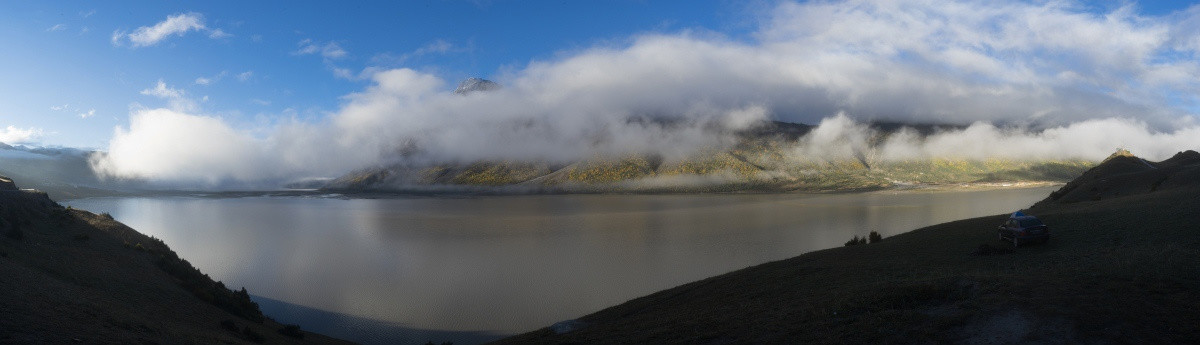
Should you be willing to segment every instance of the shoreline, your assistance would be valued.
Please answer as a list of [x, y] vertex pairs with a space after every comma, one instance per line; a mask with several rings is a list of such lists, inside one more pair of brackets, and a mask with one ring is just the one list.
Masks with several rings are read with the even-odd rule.
[[195, 191], [179, 190], [123, 192], [110, 195], [62, 199], [63, 202], [85, 199], [110, 198], [167, 197], [226, 198], [265, 197], [317, 197], [351, 199], [375, 199], [421, 197], [498, 197], [533, 196], [600, 195], [760, 195], [783, 194], [812, 194], [899, 193], [978, 191], [1034, 188], [1066, 185], [1064, 181], [1018, 181], [1016, 182], [979, 182], [932, 184], [898, 184], [890, 187], [816, 190], [804, 190], [800, 189], [784, 190], [750, 189], [722, 191], [650, 191], [548, 190], [507, 190], [503, 188], [466, 188], [459, 186], [450, 186], [446, 189], [434, 188], [394, 191], [362, 191], [303, 189], [206, 191]]

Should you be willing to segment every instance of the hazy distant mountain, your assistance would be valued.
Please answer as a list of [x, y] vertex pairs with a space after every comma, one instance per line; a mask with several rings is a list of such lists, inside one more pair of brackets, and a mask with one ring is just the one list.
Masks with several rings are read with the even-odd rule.
[[490, 80], [472, 77], [461, 82], [453, 93], [462, 95], [480, 91], [490, 91], [498, 89], [502, 86]]
[[[323, 189], [342, 191], [426, 191], [442, 189], [449, 191], [528, 192], [715, 192], [738, 191], [832, 191], [865, 190], [946, 184], [1039, 181], [1065, 182], [1093, 166], [1095, 162], [1034, 160], [1024, 161], [999, 159], [981, 160], [932, 159], [908, 161], [886, 161], [867, 151], [855, 151], [851, 158], [828, 158], [797, 151], [797, 143], [815, 127], [807, 125], [782, 122], [769, 122], [737, 133], [738, 143], [729, 148], [701, 150], [682, 158], [668, 158], [658, 154], [633, 154], [621, 156], [596, 156], [571, 162], [534, 162], [499, 160], [429, 164], [401, 163], [359, 170], [333, 179]], [[922, 135], [956, 127], [933, 125], [904, 127]], [[900, 129], [899, 125], [882, 123], [870, 125], [883, 137]]]
[[83, 197], [120, 194], [121, 182], [105, 181], [96, 176], [91, 168], [88, 160], [93, 151], [70, 148], [57, 148], [14, 146], [0, 144], [0, 175], [5, 175], [21, 181], [24, 186], [47, 192], [51, 197], [59, 200]]

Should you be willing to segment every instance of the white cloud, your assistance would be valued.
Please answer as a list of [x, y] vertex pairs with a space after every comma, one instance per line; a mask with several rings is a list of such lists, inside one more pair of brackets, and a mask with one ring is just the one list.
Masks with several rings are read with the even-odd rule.
[[172, 35], [181, 36], [189, 31], [200, 30], [205, 29], [202, 16], [198, 14], [190, 13], [170, 16], [165, 20], [151, 27], [141, 27], [137, 29], [132, 33], [128, 35], [128, 39], [132, 42], [134, 47], [153, 45]]
[[100, 173], [112, 176], [122, 176], [155, 179], [177, 179], [216, 182], [228, 178], [244, 179], [263, 175], [267, 171], [257, 170], [256, 165], [247, 163], [268, 158], [263, 155], [263, 148], [253, 139], [229, 127], [219, 118], [189, 115], [167, 109], [137, 110], [130, 117], [129, 131], [117, 127], [105, 156], [95, 161], [94, 168]]
[[228, 75], [228, 71], [222, 71], [217, 74], [210, 77], [197, 77], [194, 82], [194, 83], [198, 85], [202, 85], [206, 86], [211, 85], [219, 81]]
[[10, 125], [0, 131], [0, 143], [10, 144], [10, 145], [34, 143], [42, 136], [44, 132], [42, 129], [32, 127], [23, 129]]
[[66, 29], [66, 25], [60, 23], [46, 29], [47, 32], [52, 32], [61, 31]]
[[237, 75], [237, 79], [241, 82], [245, 82], [250, 80], [253, 76], [253, 71], [247, 71], [240, 73]]
[[[168, 101], [170, 109], [181, 112], [188, 111], [196, 111], [199, 107], [199, 102], [187, 96], [187, 93], [183, 90], [170, 87], [164, 81], [159, 79], [154, 87], [142, 90], [140, 94], [159, 98]], [[205, 96], [200, 101], [203, 102], [207, 101], [209, 97]]]
[[80, 108], [70, 106], [70, 104], [65, 104], [61, 105], [55, 105], [48, 108], [52, 111], [61, 112], [76, 113], [79, 117], [84, 119], [89, 118], [95, 115], [96, 110], [92, 108], [85, 111]]
[[234, 35], [227, 33], [220, 29], [215, 29], [210, 32], [209, 37], [210, 38], [215, 39], [219, 39], [231, 37]]
[[315, 41], [311, 39], [305, 39], [298, 42], [299, 49], [291, 53], [294, 55], [319, 55], [323, 57], [324, 65], [333, 73], [335, 77], [350, 80], [355, 80], [360, 79], [349, 69], [341, 67], [335, 65], [334, 60], [346, 57], [349, 54], [335, 42], [327, 42], [323, 43]]
[[414, 50], [410, 52], [399, 55], [388, 53], [377, 54], [370, 59], [372, 63], [380, 65], [399, 65], [404, 63], [413, 58], [429, 55], [442, 55], [450, 53], [454, 53], [470, 51], [470, 47], [462, 47], [442, 39], [438, 39]]
[[[766, 119], [823, 124], [797, 151], [809, 155], [844, 153], [846, 149], [873, 149], [886, 157], [1005, 156], [1023, 150], [1023, 156], [1099, 158], [1121, 145], [1154, 159], [1173, 151], [1200, 148], [1200, 131], [1194, 116], [1179, 103], [1196, 104], [1200, 97], [1200, 63], [1188, 57], [1200, 54], [1199, 31], [1183, 28], [1200, 20], [1200, 9], [1159, 17], [1140, 16], [1127, 6], [1108, 13], [1083, 12], [1065, 2], [1016, 3], [976, 1], [918, 0], [781, 3], [767, 16], [749, 40], [735, 40], [712, 34], [690, 32], [639, 35], [624, 42], [568, 52], [504, 72], [495, 78], [504, 88], [458, 96], [450, 92], [454, 83], [433, 74], [406, 69], [366, 68], [372, 83], [363, 90], [344, 97], [344, 104], [321, 123], [281, 125], [258, 136], [240, 132], [223, 120], [193, 112], [154, 115], [162, 126], [137, 125], [114, 132], [114, 141], [139, 139], [112, 154], [109, 172], [169, 179], [203, 179], [211, 177], [260, 181], [270, 178], [333, 175], [369, 165], [406, 160], [546, 159], [567, 161], [597, 154], [656, 152], [669, 156], [730, 143], [729, 132]], [[895, 136], [882, 146], [864, 142], [860, 124], [869, 119], [971, 125], [965, 129], [921, 139], [911, 133]], [[193, 123], [208, 123], [240, 146], [188, 147], [151, 168], [160, 151], [175, 147], [168, 131], [189, 127], [165, 122]], [[305, 39], [294, 54], [320, 54], [328, 60], [347, 55], [339, 46]], [[191, 154], [205, 165], [193, 165], [185, 159]]]
[[335, 77], [350, 80], [356, 80], [358, 79], [350, 69], [333, 66], [330, 66], [331, 70]]
[[163, 21], [151, 26], [140, 27], [128, 34], [123, 30], [116, 30], [111, 37], [112, 45], [120, 45], [127, 41], [133, 48], [155, 45], [172, 36], [181, 36], [192, 31], [207, 31], [210, 38], [217, 39], [231, 36], [220, 29], [210, 29], [205, 25], [203, 15], [196, 13], [184, 13], [169, 16]]
[[140, 92], [143, 95], [147, 95], [165, 99], [182, 98], [184, 93], [182, 90], [172, 88], [166, 85], [164, 81], [160, 79], [153, 88], [145, 89]]
[[411, 54], [416, 55], [421, 55], [438, 53], [438, 54], [450, 52], [451, 50], [455, 49], [454, 45], [444, 40], [439, 39], [425, 46], [418, 48]]
[[299, 48], [292, 53], [296, 55], [311, 55], [318, 54], [327, 59], [339, 59], [348, 55], [348, 52], [343, 49], [337, 42], [329, 42], [323, 43], [314, 41], [310, 39], [303, 39], [298, 44]]
[[82, 17], [85, 18], [87, 18], [95, 14], [96, 12], [96, 10], [94, 8], [93, 10], [87, 11], [82, 11], [78, 14]]
[[253, 103], [263, 106], [269, 106], [272, 102], [268, 100], [258, 99], [256, 98], [249, 100]]

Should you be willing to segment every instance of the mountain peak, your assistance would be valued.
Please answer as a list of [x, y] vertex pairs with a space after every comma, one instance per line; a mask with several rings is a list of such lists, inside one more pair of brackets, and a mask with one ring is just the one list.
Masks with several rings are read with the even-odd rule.
[[461, 82], [453, 93], [463, 95], [478, 91], [492, 91], [500, 88], [499, 84], [492, 81], [480, 78], [472, 77]]
[[1102, 161], [1101, 164], [1102, 164], [1116, 158], [1121, 157], [1129, 157], [1138, 158], [1128, 150], [1124, 148], [1117, 148], [1116, 151]]

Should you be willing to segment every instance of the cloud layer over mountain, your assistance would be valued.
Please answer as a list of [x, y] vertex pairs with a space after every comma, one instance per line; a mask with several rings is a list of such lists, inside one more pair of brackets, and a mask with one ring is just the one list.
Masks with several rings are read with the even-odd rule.
[[188, 182], [267, 181], [309, 176], [330, 176], [366, 166], [396, 161], [506, 159], [572, 160], [597, 154], [659, 152], [671, 156], [728, 144], [730, 132], [767, 119], [822, 124], [797, 152], [824, 154], [843, 151], [865, 134], [857, 123], [874, 120], [971, 125], [965, 129], [922, 139], [905, 131], [878, 148], [887, 159], [951, 156], [976, 157], [1102, 158], [1119, 146], [1157, 159], [1179, 150], [1200, 148], [1200, 132], [1193, 114], [1200, 89], [1200, 65], [1194, 57], [1200, 50], [1200, 7], [1159, 17], [1141, 16], [1133, 5], [1100, 12], [1072, 2], [1010, 3], [930, 1], [847, 1], [800, 3], [785, 2], [764, 12], [758, 30], [748, 39], [735, 39], [702, 30], [638, 35], [620, 43], [560, 54], [560, 58], [536, 62], [495, 77], [503, 89], [456, 96], [446, 79], [409, 69], [372, 69], [371, 86], [344, 97], [344, 104], [322, 122], [285, 122], [263, 134], [233, 127], [220, 118], [181, 107], [133, 110], [130, 128], [117, 128], [107, 154], [96, 158], [95, 169], [110, 176]]

